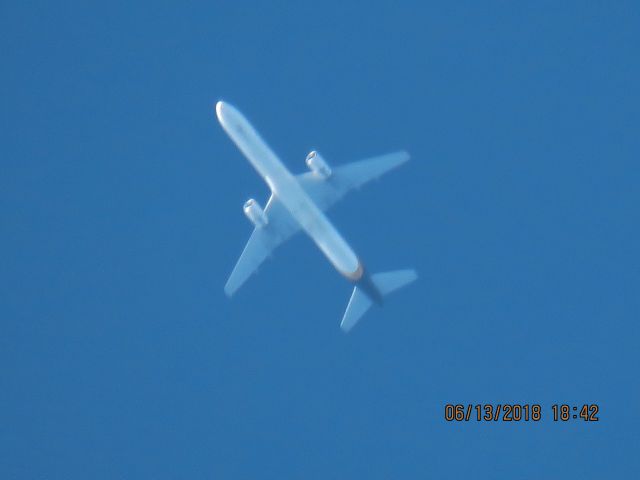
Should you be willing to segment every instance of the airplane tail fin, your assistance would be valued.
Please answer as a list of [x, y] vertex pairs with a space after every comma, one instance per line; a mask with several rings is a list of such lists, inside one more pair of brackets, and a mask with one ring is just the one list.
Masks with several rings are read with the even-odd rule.
[[[371, 275], [371, 280], [382, 296], [384, 296], [416, 280], [417, 276], [416, 270], [409, 269], [375, 274]], [[342, 330], [346, 332], [350, 331], [367, 311], [373, 303], [371, 299], [363, 290], [355, 286], [348, 305], [340, 325]]]

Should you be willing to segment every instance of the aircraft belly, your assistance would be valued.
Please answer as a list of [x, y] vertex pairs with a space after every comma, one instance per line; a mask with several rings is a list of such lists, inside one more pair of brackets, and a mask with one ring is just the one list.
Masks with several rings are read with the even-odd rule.
[[358, 271], [361, 270], [359, 260], [351, 248], [327, 218], [308, 197], [295, 180], [291, 177], [292, 184], [280, 186], [279, 191], [280, 199], [293, 216], [299, 222], [303, 229], [312, 239], [338, 271], [347, 278], [358, 277]]
[[219, 102], [216, 106], [217, 115], [224, 129], [258, 172], [266, 181], [285, 207], [314, 241], [337, 270], [343, 275], [352, 280], [358, 280], [362, 273], [362, 268], [358, 259], [353, 251], [323, 213], [309, 197], [297, 181], [290, 173], [242, 114], [230, 105]]

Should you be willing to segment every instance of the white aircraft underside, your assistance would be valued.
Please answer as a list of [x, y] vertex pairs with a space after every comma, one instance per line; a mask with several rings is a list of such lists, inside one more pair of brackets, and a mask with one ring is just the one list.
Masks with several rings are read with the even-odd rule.
[[417, 276], [414, 270], [405, 270], [369, 275], [354, 252], [323, 212], [333, 205], [347, 193], [397, 167], [409, 159], [408, 153], [402, 151], [380, 156], [331, 169], [317, 152], [311, 152], [306, 159], [310, 171], [296, 176], [292, 175], [239, 111], [227, 103], [221, 101], [216, 104], [217, 117], [224, 130], [268, 184], [272, 193], [264, 211], [253, 198], [245, 203], [244, 211], [255, 227], [249, 240], [225, 286], [226, 295], [233, 295], [277, 247], [301, 229], [312, 239], [336, 269], [340, 273], [356, 285], [341, 324], [343, 331], [349, 331], [374, 302], [381, 305], [383, 296], [415, 280]]

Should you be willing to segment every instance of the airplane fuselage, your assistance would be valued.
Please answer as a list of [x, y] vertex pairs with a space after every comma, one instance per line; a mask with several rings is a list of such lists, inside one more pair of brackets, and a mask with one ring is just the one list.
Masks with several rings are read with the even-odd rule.
[[369, 293], [377, 302], [381, 297], [371, 282], [361, 282], [365, 269], [352, 249], [321, 210], [307, 194], [294, 177], [241, 113], [229, 104], [219, 101], [216, 106], [216, 112], [220, 123], [226, 132], [269, 186], [291, 215], [308, 235], [317, 245], [338, 272], [353, 282], [364, 283], [364, 289], [373, 288]]

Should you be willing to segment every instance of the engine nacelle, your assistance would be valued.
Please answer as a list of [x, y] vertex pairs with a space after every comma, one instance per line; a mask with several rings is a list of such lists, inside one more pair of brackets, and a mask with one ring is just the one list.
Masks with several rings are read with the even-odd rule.
[[257, 228], [262, 228], [268, 224], [268, 219], [264, 211], [260, 205], [255, 199], [250, 199], [246, 201], [243, 207], [244, 212], [247, 217]]
[[330, 177], [332, 172], [330, 167], [318, 152], [312, 151], [307, 155], [306, 159], [306, 163], [309, 169], [316, 175], [324, 179]]

